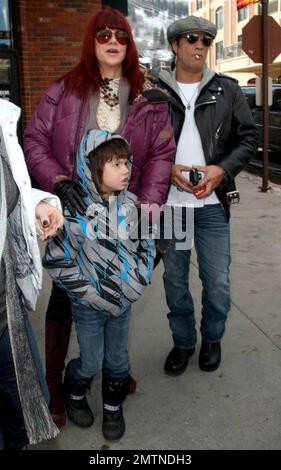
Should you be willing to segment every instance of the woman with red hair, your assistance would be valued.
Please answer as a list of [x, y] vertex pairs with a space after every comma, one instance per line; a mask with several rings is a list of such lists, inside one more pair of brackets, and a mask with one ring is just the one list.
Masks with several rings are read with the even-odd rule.
[[[154, 89], [145, 76], [139, 65], [138, 55], [130, 26], [126, 18], [117, 10], [107, 7], [96, 12], [88, 25], [84, 39], [81, 59], [77, 66], [53, 84], [47, 90], [37, 108], [25, 132], [24, 141], [26, 159], [29, 171], [42, 188], [56, 193], [70, 211], [83, 213], [86, 209], [82, 189], [76, 181], [76, 153], [83, 135], [89, 128], [102, 129], [120, 134], [128, 141], [133, 153], [133, 166], [129, 190], [137, 195], [140, 204], [156, 204], [160, 206], [165, 202], [175, 148], [173, 133], [169, 118], [167, 97], [161, 91]], [[54, 283], [46, 317], [46, 375], [51, 395], [51, 412], [57, 425], [62, 427], [66, 421], [62, 393], [62, 375], [71, 329], [71, 318], [70, 303], [66, 295]], [[73, 400], [73, 406], [77, 411], [77, 416], [82, 412], [84, 400]], [[120, 384], [107, 382], [105, 372], [103, 392], [108, 388], [120, 387]], [[115, 425], [119, 418], [113, 411], [108, 420]], [[132, 379], [126, 386], [128, 391], [134, 392], [134, 383]], [[76, 390], [74, 397], [85, 395]]]

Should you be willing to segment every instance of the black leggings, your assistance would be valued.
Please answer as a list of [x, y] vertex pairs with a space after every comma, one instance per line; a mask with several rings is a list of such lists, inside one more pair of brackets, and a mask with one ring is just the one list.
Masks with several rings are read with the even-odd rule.
[[72, 315], [71, 314], [71, 303], [69, 298], [67, 294], [53, 282], [51, 294], [46, 314], [46, 319], [54, 321], [63, 322], [70, 319]]

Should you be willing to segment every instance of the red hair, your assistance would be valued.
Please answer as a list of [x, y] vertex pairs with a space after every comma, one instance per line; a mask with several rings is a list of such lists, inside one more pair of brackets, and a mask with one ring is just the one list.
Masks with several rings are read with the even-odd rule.
[[131, 103], [135, 98], [143, 89], [144, 75], [139, 66], [139, 59], [138, 54], [133, 37], [131, 28], [125, 16], [119, 11], [110, 7], [106, 7], [97, 11], [92, 18], [89, 23], [86, 30], [83, 43], [81, 59], [78, 65], [68, 72], [64, 77], [68, 91], [76, 91], [81, 95], [85, 95], [91, 87], [95, 91], [99, 91], [102, 78], [100, 72], [98, 63], [95, 52], [95, 36], [97, 32], [106, 27], [113, 29], [120, 29], [126, 31], [129, 36], [126, 55], [122, 67], [123, 76], [126, 78], [130, 86], [130, 94], [129, 99]]

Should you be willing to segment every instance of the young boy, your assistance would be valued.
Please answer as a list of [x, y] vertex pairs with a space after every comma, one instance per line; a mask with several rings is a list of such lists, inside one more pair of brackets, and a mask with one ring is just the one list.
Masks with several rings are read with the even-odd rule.
[[95, 375], [103, 368], [102, 394], [103, 398], [103, 434], [106, 439], [113, 440], [120, 438], [125, 433], [125, 424], [121, 405], [128, 393], [129, 362], [127, 347], [128, 337], [128, 327], [131, 311], [131, 304], [137, 300], [150, 280], [155, 254], [155, 244], [153, 239], [139, 240], [128, 236], [132, 219], [136, 212], [135, 204], [137, 197], [127, 190], [131, 165], [131, 151], [125, 140], [119, 136], [106, 131], [90, 130], [85, 135], [80, 145], [77, 161], [77, 172], [79, 181], [86, 193], [85, 201], [88, 207], [85, 217], [78, 214], [74, 217], [66, 210], [64, 230], [48, 243], [43, 264], [55, 282], [67, 292], [72, 302], [72, 312], [80, 348], [80, 357], [70, 361], [66, 369], [64, 384], [65, 402], [68, 415], [72, 422], [82, 427], [90, 427], [95, 419], [86, 399], [86, 391]]

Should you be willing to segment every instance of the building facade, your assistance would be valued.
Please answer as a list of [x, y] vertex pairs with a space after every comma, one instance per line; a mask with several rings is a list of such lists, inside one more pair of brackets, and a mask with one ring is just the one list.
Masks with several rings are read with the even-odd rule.
[[[148, 42], [148, 34], [143, 35], [144, 27], [151, 28], [151, 20], [155, 28], [159, 22], [159, 30], [163, 35], [168, 23], [185, 14], [193, 14], [205, 17], [217, 24], [218, 32], [214, 45], [211, 49], [208, 59], [208, 65], [220, 72], [232, 75], [243, 85], [256, 74], [261, 76], [261, 65], [253, 63], [241, 48], [242, 29], [254, 14], [260, 14], [260, 4], [257, 3], [237, 11], [236, 0], [188, 0], [173, 0], [169, 3], [158, 0], [148, 1], [142, 0], [0, 0], [0, 96], [11, 100], [21, 106], [23, 113], [23, 126], [29, 120], [44, 90], [57, 78], [61, 76], [77, 63], [80, 56], [81, 46], [86, 25], [95, 11], [103, 5], [111, 5], [127, 14], [129, 9], [138, 18], [135, 26], [132, 16], [130, 17], [136, 39], [139, 40], [145, 36]], [[280, 25], [281, 22], [281, 0], [269, 0], [269, 12]], [[281, 54], [269, 68], [273, 79], [281, 79]], [[160, 44], [153, 51], [150, 61], [161, 58]], [[165, 54], [164, 66], [168, 66], [167, 55], [171, 55], [167, 43], [162, 47]]]
[[[261, 14], [261, 3], [256, 3], [238, 10], [236, 0], [190, 0], [189, 3], [190, 14], [202, 16], [210, 20], [216, 24], [218, 28], [218, 32], [214, 46], [210, 52], [207, 65], [219, 72], [228, 74], [238, 79], [241, 85], [245, 85], [249, 80], [254, 78], [256, 75], [261, 76], [262, 72], [261, 64], [256, 64], [242, 51], [242, 29], [254, 15]], [[268, 8], [268, 12], [281, 26], [281, 0], [269, 0]], [[281, 53], [269, 67], [269, 74], [276, 82], [281, 76]]]

